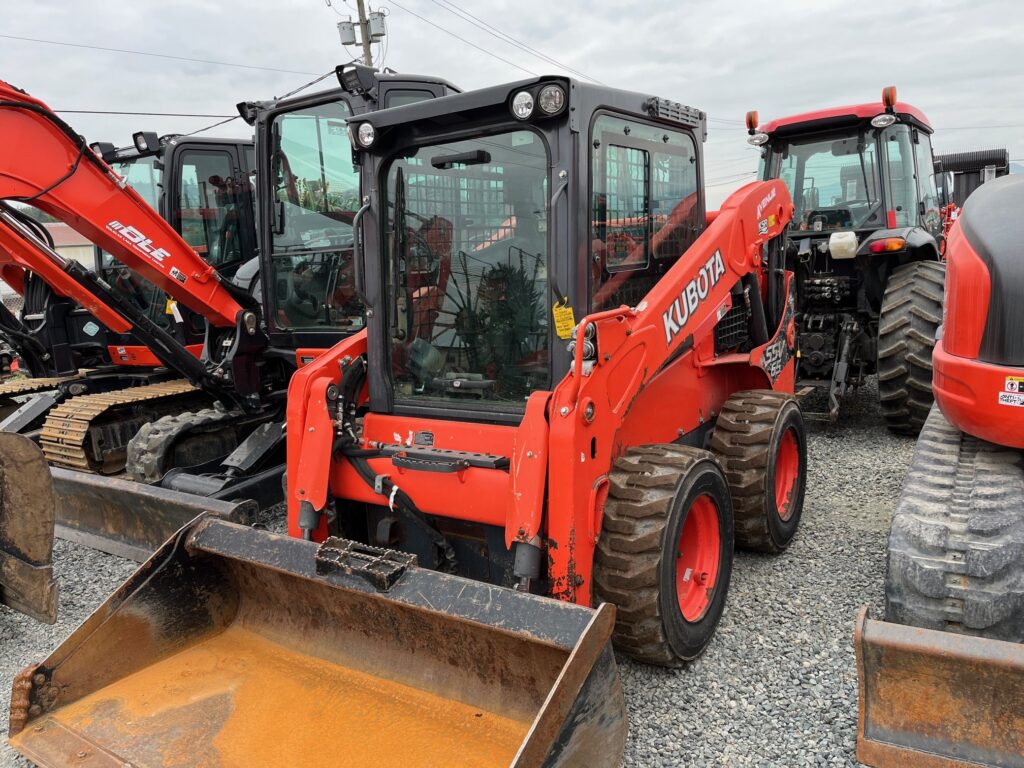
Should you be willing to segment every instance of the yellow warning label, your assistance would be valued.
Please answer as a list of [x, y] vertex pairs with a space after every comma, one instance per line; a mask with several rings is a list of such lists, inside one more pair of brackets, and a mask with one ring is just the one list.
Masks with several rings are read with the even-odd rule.
[[768, 216], [768, 221], [769, 227], [774, 227], [776, 223], [777, 218], [775, 214], [772, 214]]
[[173, 310], [175, 303], [175, 301], [171, 299], [167, 299], [165, 307], [165, 314], [169, 315], [173, 315]]
[[1016, 393], [1024, 393], [1024, 377], [1018, 376], [1009, 376], [1005, 378], [1004, 390], [1005, 392]]
[[572, 307], [568, 302], [567, 297], [555, 303], [552, 308], [552, 313], [557, 336], [561, 339], [569, 339], [576, 324]]

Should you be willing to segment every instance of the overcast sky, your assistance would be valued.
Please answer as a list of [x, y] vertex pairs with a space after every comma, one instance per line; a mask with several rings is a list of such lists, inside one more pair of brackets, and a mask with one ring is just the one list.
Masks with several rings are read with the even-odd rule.
[[[746, 145], [742, 119], [748, 109], [759, 109], [762, 120], [819, 107], [876, 100], [883, 85], [896, 84], [900, 98], [922, 108], [936, 129], [935, 148], [939, 152], [1007, 146], [1013, 159], [1024, 158], [1024, 67], [1019, 56], [1024, 38], [1024, 3], [1019, 0], [776, 0], [772, 2], [688, 2], [677, 0], [626, 3], [585, 0], [404, 0], [373, 5], [388, 12], [387, 49], [375, 45], [373, 54], [395, 70], [442, 75], [465, 89], [565, 70], [486, 32], [487, 24], [570, 68], [609, 85], [656, 94], [706, 110], [711, 119], [706, 153], [710, 204], [717, 205], [756, 165], [756, 152]], [[278, 96], [359, 54], [341, 47], [335, 24], [353, 12], [339, 0], [261, 0], [108, 0], [92, 3], [51, 0], [0, 0], [0, 35], [123, 49], [266, 68], [254, 69], [0, 38], [0, 77], [46, 101], [52, 108], [231, 115], [237, 101]], [[132, 117], [64, 114], [66, 120], [89, 139], [129, 144], [132, 131], [187, 132], [214, 122], [211, 118]], [[248, 126], [236, 121], [207, 135], [248, 136]], [[475, 24], [457, 14], [460, 8], [476, 17]]]

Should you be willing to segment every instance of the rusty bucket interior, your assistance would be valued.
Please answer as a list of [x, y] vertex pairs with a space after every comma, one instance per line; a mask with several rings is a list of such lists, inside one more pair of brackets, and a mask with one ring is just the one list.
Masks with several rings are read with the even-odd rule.
[[15, 682], [11, 720], [11, 746], [41, 766], [376, 766], [618, 766], [628, 723], [610, 639], [615, 610], [609, 605], [595, 610], [419, 568], [392, 553], [346, 551], [347, 542], [317, 545], [206, 517], [179, 532], [46, 660], [24, 671]]
[[1024, 645], [870, 619], [863, 608], [857, 619], [855, 637], [859, 694], [859, 718], [856, 755], [861, 763], [876, 768], [965, 768], [969, 766], [991, 766], [1001, 768], [1024, 768]]

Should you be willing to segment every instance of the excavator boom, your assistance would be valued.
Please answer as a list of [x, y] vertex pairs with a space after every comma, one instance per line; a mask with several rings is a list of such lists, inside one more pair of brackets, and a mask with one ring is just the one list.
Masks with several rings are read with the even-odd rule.
[[203, 260], [142, 198], [93, 153], [84, 140], [41, 101], [0, 80], [0, 133], [5, 139], [0, 145], [0, 199], [27, 202], [63, 221], [187, 307], [200, 314], [216, 327], [233, 328], [243, 307], [210, 264]]

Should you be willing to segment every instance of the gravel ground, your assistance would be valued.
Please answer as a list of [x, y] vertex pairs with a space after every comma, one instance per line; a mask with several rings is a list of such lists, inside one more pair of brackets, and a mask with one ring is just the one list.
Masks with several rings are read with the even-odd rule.
[[[870, 385], [848, 399], [839, 425], [809, 422], [810, 474], [801, 530], [785, 554], [775, 557], [738, 553], [727, 608], [715, 640], [701, 659], [684, 670], [665, 671], [618, 659], [632, 721], [625, 766], [855, 766], [856, 678], [852, 642], [854, 613], [861, 604], [882, 605], [885, 542], [889, 523], [914, 440], [888, 435], [877, 413], [875, 389]], [[47, 628], [0, 606], [0, 732], [6, 733], [10, 684], [16, 671], [41, 658], [97, 606], [133, 570], [133, 563], [58, 541], [55, 566], [61, 577], [60, 622]], [[0, 744], [0, 766], [27, 766], [4, 744]], [[820, 400], [805, 402], [807, 409], [822, 408]]]

